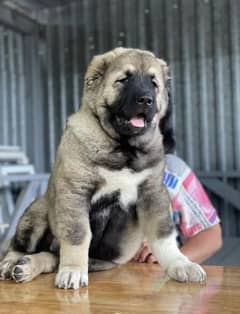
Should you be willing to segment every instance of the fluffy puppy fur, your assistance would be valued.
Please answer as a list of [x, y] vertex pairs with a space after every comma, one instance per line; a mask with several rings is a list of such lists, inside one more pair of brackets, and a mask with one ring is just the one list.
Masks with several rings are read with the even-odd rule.
[[[127, 262], [133, 257], [146, 237], [156, 258], [169, 276], [180, 281], [203, 281], [207, 275], [199, 265], [193, 263], [179, 251], [176, 241], [176, 235], [170, 215], [171, 206], [168, 194], [162, 182], [164, 167], [164, 153], [172, 147], [174, 142], [169, 124], [168, 69], [166, 63], [147, 50], [118, 48], [101, 55], [94, 57], [86, 73], [83, 99], [80, 111], [70, 117], [59, 146], [54, 166], [45, 195], [31, 204], [21, 219], [9, 250], [6, 256], [0, 265], [0, 279], [13, 279], [19, 282], [29, 281], [42, 272], [50, 272], [58, 268], [55, 284], [60, 288], [77, 288], [88, 284], [88, 271], [108, 269]], [[55, 242], [59, 248], [59, 256], [50, 251]]]

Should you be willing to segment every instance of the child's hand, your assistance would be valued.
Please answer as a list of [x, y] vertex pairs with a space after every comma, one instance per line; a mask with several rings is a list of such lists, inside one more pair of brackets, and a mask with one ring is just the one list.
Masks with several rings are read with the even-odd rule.
[[157, 263], [157, 261], [154, 256], [153, 256], [151, 251], [146, 241], [144, 241], [142, 246], [133, 259], [135, 261], [143, 263]]

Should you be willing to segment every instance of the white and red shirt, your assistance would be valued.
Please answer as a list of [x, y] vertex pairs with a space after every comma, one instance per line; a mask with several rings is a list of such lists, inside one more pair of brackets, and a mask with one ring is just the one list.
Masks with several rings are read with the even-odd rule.
[[220, 221], [215, 208], [214, 208], [201, 184], [196, 176], [186, 163], [178, 157], [171, 154], [166, 154], [166, 166], [163, 178], [163, 182], [166, 186], [170, 195], [173, 209], [173, 218], [175, 223], [183, 236], [187, 238], [191, 237], [208, 228], [219, 223]]

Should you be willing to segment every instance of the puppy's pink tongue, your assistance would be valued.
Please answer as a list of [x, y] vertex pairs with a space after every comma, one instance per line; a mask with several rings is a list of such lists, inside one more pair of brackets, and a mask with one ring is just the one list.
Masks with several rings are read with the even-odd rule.
[[129, 122], [130, 122], [132, 126], [137, 127], [144, 127], [144, 118], [140, 117], [134, 117], [130, 119]]

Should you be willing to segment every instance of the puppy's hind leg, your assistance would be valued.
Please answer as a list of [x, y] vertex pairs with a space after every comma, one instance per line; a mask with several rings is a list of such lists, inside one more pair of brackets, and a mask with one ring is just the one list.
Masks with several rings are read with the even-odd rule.
[[41, 252], [35, 254], [22, 256], [16, 263], [12, 270], [12, 278], [17, 282], [26, 282], [30, 281], [42, 273], [49, 273], [54, 271], [57, 269], [58, 261], [58, 257], [49, 252]]
[[[45, 236], [48, 229], [47, 210], [47, 203], [44, 198], [40, 198], [34, 202], [28, 207], [23, 215], [20, 220], [17, 227], [16, 233], [11, 241], [11, 244], [9, 249], [3, 260], [0, 263], [0, 280], [6, 280], [12, 278], [12, 270], [19, 258], [28, 253], [35, 253], [40, 243], [48, 241], [42, 241], [46, 238]], [[48, 247], [48, 243], [44, 244]], [[46, 250], [48, 249], [46, 246]]]
[[44, 197], [43, 197], [33, 202], [29, 207], [28, 207], [18, 223], [16, 233], [12, 240], [11, 245], [15, 251], [26, 253], [35, 253], [39, 244], [46, 234], [49, 227], [48, 224], [48, 218], [47, 214], [48, 210], [48, 206], [47, 202]]

